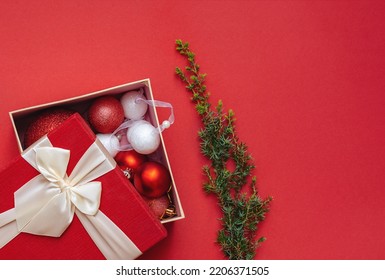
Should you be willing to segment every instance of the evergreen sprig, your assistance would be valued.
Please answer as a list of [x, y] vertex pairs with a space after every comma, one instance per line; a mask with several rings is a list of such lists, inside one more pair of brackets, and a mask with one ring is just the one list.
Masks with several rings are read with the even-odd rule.
[[251, 174], [255, 167], [251, 156], [248, 152], [246, 144], [240, 141], [235, 130], [235, 116], [232, 110], [224, 112], [222, 100], [213, 109], [209, 101], [209, 95], [205, 83], [206, 74], [200, 73], [200, 66], [196, 62], [194, 53], [190, 50], [189, 43], [181, 40], [176, 40], [176, 50], [183, 56], [187, 58], [188, 64], [183, 70], [176, 66], [176, 74], [186, 85], [187, 90], [192, 93], [192, 100], [198, 113], [201, 118], [203, 127], [198, 133], [200, 140], [200, 148], [203, 155], [210, 160], [210, 164], [202, 167], [206, 180], [202, 185], [206, 192], [216, 195], [223, 214], [220, 219], [222, 226], [217, 235], [217, 240], [226, 258], [234, 260], [252, 259], [255, 257], [256, 249], [266, 238], [262, 237], [255, 240], [259, 222], [263, 221], [268, 210], [272, 197], [262, 199], [258, 194], [256, 183], [256, 177]]

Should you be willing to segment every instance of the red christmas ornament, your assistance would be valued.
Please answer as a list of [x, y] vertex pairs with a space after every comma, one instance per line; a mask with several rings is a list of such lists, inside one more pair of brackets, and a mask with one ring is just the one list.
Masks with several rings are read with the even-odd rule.
[[88, 115], [89, 121], [91, 125], [97, 132], [102, 133], [112, 133], [124, 120], [124, 113], [123, 108], [120, 102], [115, 98], [111, 96], [102, 96], [104, 97], [97, 98], [92, 104], [89, 109]]
[[57, 127], [61, 124], [75, 112], [67, 110], [60, 108], [51, 108], [53, 109], [48, 109], [40, 113], [29, 125], [25, 133], [24, 139], [24, 143], [25, 147], [28, 147], [45, 135]]
[[163, 195], [167, 192], [170, 187], [171, 183], [171, 177], [169, 172], [167, 168], [158, 162], [149, 161], [144, 163], [139, 167], [134, 175], [134, 185], [138, 192], [143, 195], [150, 198], [155, 198], [159, 197]]
[[166, 211], [168, 208], [170, 204], [170, 203], [169, 199], [167, 195], [164, 195], [158, 198], [147, 198], [143, 196], [144, 199], [147, 203], [151, 211], [156, 217], [160, 219], [161, 218], [165, 215]]
[[147, 157], [133, 150], [128, 150], [130, 151], [122, 151], [118, 153], [115, 157], [115, 160], [119, 166], [124, 172], [128, 172], [128, 177], [133, 180], [133, 176], [138, 168], [145, 162], [147, 161]]

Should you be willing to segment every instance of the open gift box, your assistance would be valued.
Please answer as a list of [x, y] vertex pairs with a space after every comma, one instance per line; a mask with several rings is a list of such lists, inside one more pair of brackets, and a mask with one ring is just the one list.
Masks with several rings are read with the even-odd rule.
[[[21, 233], [16, 236], [0, 250], [0, 259], [121, 259], [135, 258], [166, 236], [166, 231], [161, 223], [169, 222], [184, 218], [177, 191], [169, 163], [162, 135], [160, 148], [152, 155], [169, 169], [172, 181], [169, 194], [175, 207], [175, 214], [167, 219], [160, 221], [149, 210], [148, 206], [101, 144], [97, 141], [94, 133], [84, 119], [91, 102], [96, 98], [106, 95], [112, 95], [118, 98], [125, 92], [142, 88], [147, 99], [153, 100], [150, 81], [146, 79], [81, 96], [74, 98], [15, 111], [10, 113], [17, 137], [19, 147], [22, 152], [22, 156], [13, 161], [10, 166], [0, 172], [0, 214], [9, 211], [5, 222], [0, 219], [0, 223], [12, 223], [14, 216], [21, 216], [13, 210], [17, 196], [14, 192], [37, 177], [39, 173], [36, 168], [25, 159], [25, 155], [36, 149], [36, 145], [25, 150], [23, 143], [24, 132], [33, 116], [45, 109], [58, 106], [72, 110], [77, 112], [56, 129], [48, 134], [48, 138], [53, 147], [57, 147], [70, 151], [70, 158], [66, 174], [70, 174], [76, 165], [93, 143], [98, 143], [107, 161], [113, 164], [112, 169], [95, 180], [101, 182], [102, 187], [99, 210], [103, 214], [101, 220], [110, 220], [114, 226], [111, 234], [111, 226], [99, 226], [99, 216], [93, 223], [84, 218], [87, 214], [77, 214], [80, 207], [76, 207], [75, 214], [72, 222], [63, 232], [59, 238], [30, 234]], [[44, 215], [38, 214], [35, 222], [26, 221], [17, 226], [35, 234], [36, 229], [29, 230], [28, 228], [41, 228], [40, 224], [51, 214], [47, 211]], [[149, 107], [146, 117], [156, 127], [159, 123], [156, 108]], [[121, 236], [120, 240], [116, 241], [115, 236]], [[5, 238], [0, 235], [0, 243]], [[19, 201], [24, 201], [22, 195]], [[53, 232], [58, 231], [54, 226]], [[50, 235], [43, 231], [43, 235]]]

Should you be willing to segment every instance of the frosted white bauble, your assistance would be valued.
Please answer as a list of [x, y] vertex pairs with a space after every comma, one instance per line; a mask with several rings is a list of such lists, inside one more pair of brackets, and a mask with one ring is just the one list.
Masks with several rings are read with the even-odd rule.
[[143, 95], [142, 91], [129, 91], [122, 96], [121, 100], [120, 100], [124, 110], [124, 114], [127, 119], [134, 120], [140, 120], [145, 114], [147, 110], [148, 106], [145, 102], [137, 101], [138, 98], [142, 98], [145, 99]]
[[160, 141], [160, 137], [158, 132], [156, 128], [148, 122], [143, 120], [141, 120], [136, 122], [128, 129], [127, 134], [127, 138], [133, 149], [137, 152], [141, 154], [149, 154], [155, 151], [159, 147]]
[[115, 157], [118, 152], [118, 150], [113, 147], [119, 147], [119, 141], [117, 137], [115, 135], [111, 134], [96, 134], [97, 137], [102, 144], [106, 149], [111, 156], [114, 157]]

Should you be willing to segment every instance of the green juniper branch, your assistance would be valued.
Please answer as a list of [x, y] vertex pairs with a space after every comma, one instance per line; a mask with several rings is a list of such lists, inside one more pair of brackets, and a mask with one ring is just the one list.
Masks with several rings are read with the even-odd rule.
[[[200, 149], [203, 155], [210, 160], [210, 165], [203, 166], [203, 172], [206, 177], [203, 187], [206, 192], [217, 196], [223, 215], [220, 219], [222, 224], [217, 236], [217, 241], [220, 245], [226, 257], [230, 259], [254, 259], [256, 248], [266, 239], [262, 237], [256, 240], [256, 234], [259, 222], [263, 221], [269, 208], [271, 197], [264, 199], [260, 198], [256, 186], [256, 177], [251, 174], [255, 167], [251, 156], [248, 152], [246, 144], [238, 139], [235, 129], [235, 117], [233, 111], [224, 112], [221, 100], [213, 110], [209, 101], [209, 95], [205, 83], [206, 74], [200, 73], [200, 66], [196, 63], [195, 54], [191, 51], [187, 42], [176, 40], [176, 50], [183, 56], [187, 58], [188, 64], [184, 70], [176, 67], [176, 74], [186, 85], [187, 90], [193, 94], [191, 98], [202, 121], [203, 127], [198, 133], [200, 140]], [[230, 162], [234, 163], [234, 168], [227, 167]], [[249, 189], [245, 192], [244, 187]]]

